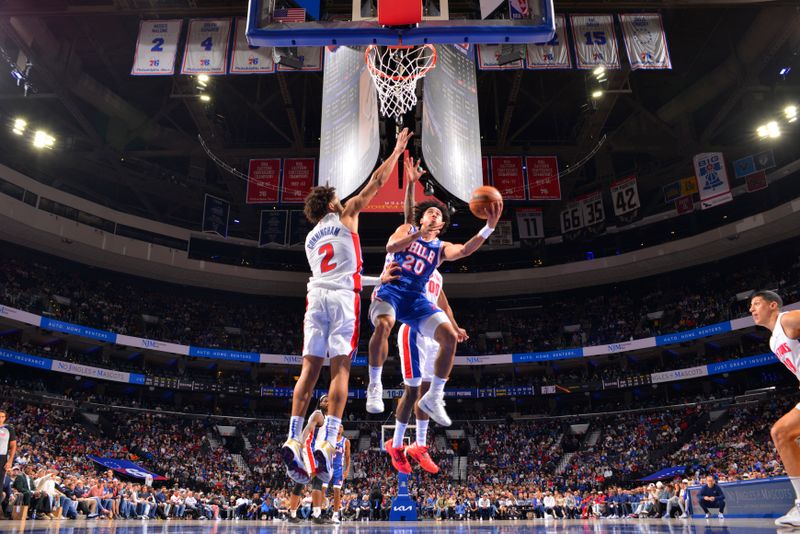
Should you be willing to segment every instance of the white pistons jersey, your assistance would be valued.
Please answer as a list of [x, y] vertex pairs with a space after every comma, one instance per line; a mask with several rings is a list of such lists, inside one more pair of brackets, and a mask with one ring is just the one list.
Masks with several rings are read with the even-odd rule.
[[770, 339], [770, 349], [785, 366], [800, 380], [800, 374], [797, 373], [800, 368], [800, 341], [794, 339], [790, 339], [786, 334], [781, 324], [781, 319], [784, 313], [780, 313], [777, 320]]
[[359, 236], [352, 232], [341, 223], [338, 213], [329, 213], [319, 221], [317, 225], [310, 231], [305, 240], [305, 249], [308, 261], [312, 274], [307, 286], [309, 290], [317, 288], [334, 290], [343, 289], [360, 291], [362, 287], [361, 283], [362, 257]]

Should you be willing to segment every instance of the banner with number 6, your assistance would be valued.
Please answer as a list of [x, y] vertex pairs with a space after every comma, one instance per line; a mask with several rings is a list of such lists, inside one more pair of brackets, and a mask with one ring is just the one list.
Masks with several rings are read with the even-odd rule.
[[578, 69], [593, 69], [600, 66], [611, 69], [620, 69], [620, 64], [618, 46], [612, 15], [570, 15], [577, 65]]
[[189, 21], [189, 27], [182, 67], [181, 74], [192, 75], [196, 74], [217, 75], [223, 75], [227, 73], [227, 66], [228, 48], [230, 39], [231, 19], [210, 20], [206, 19], [194, 19]]
[[638, 191], [637, 180], [635, 176], [630, 176], [611, 183], [611, 195], [615, 215], [619, 216], [637, 210], [640, 206], [640, 201]]
[[137, 40], [134, 62], [131, 74], [137, 76], [173, 75], [174, 73], [178, 42], [182, 28], [183, 20], [149, 20], [140, 22], [139, 34]]

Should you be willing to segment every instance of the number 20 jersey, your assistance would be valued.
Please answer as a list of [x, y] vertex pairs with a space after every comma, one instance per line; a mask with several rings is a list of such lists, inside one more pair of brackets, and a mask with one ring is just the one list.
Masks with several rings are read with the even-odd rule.
[[413, 293], [424, 294], [428, 281], [441, 262], [442, 242], [437, 238], [430, 241], [425, 241], [420, 237], [403, 250], [394, 254], [393, 260], [401, 266], [400, 278], [391, 284], [397, 288]]

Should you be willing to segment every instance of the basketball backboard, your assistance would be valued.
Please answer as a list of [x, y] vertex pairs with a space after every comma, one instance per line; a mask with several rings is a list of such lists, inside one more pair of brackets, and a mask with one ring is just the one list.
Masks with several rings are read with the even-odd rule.
[[[447, 0], [423, 0], [423, 21], [411, 27], [396, 28], [380, 26], [377, 21], [376, 0], [337, 0], [322, 2], [318, 0], [249, 0], [247, 36], [251, 46], [289, 47], [343, 45], [415, 45], [440, 43], [455, 44], [518, 44], [548, 42], [553, 38], [555, 27], [553, 0], [495, 0], [489, 4], [498, 6], [489, 13], [481, 12], [482, 1], [474, 0], [466, 11], [454, 11]], [[400, 2], [404, 0], [381, 0]]]

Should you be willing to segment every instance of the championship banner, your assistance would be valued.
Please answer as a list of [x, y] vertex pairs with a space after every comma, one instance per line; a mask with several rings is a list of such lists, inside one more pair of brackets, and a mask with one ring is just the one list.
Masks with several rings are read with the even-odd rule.
[[566, 22], [564, 15], [555, 15], [556, 32], [552, 40], [546, 43], [528, 44], [526, 52], [526, 68], [534, 70], [545, 69], [572, 69], [572, 63], [567, 39]]
[[691, 196], [683, 196], [675, 199], [675, 206], [677, 214], [681, 215], [695, 211], [694, 210], [694, 202]]
[[491, 159], [492, 179], [494, 187], [498, 189], [505, 200], [525, 200], [525, 181], [523, 171], [523, 159], [519, 156], [493, 156]]
[[254, 47], [249, 45], [246, 36], [246, 18], [236, 18], [234, 45], [231, 57], [230, 74], [256, 74], [271, 73], [275, 72], [275, 66], [273, 56], [273, 51], [271, 47]]
[[526, 162], [528, 182], [528, 200], [561, 200], [560, 180], [558, 166], [558, 160], [556, 156], [535, 156], [526, 158]]
[[284, 203], [304, 202], [306, 196], [314, 185], [315, 167], [315, 158], [294, 158], [284, 160], [283, 176], [281, 194], [281, 202]]
[[511, 45], [477, 44], [478, 67], [482, 70], [507, 70], [522, 69], [524, 65], [522, 59], [510, 62], [503, 65], [499, 65], [500, 57], [511, 50]]
[[223, 237], [227, 237], [230, 208], [230, 203], [226, 201], [208, 194], [205, 194], [202, 224], [202, 232], [207, 233], [215, 233]]
[[612, 15], [570, 15], [577, 65], [578, 69], [593, 69], [599, 66], [603, 66], [610, 69], [619, 69], [620, 65], [618, 48]]
[[[378, 192], [371, 202], [361, 211], [372, 213], [403, 213], [404, 209], [405, 192], [406, 186], [405, 182], [400, 183], [398, 171], [401, 159], [392, 170], [388, 181]], [[418, 180], [414, 186], [415, 201], [419, 202], [427, 200], [435, 200], [435, 197], [425, 195], [423, 186]]]
[[629, 176], [611, 184], [611, 197], [615, 215], [618, 216], [637, 210], [640, 206], [636, 176]]
[[661, 15], [656, 13], [648, 14], [623, 14], [619, 15], [627, 53], [632, 70], [643, 69], [671, 69], [672, 67], [663, 26]]
[[279, 199], [278, 192], [280, 188], [280, 159], [251, 159], [249, 163], [248, 178], [246, 196], [246, 203], [277, 203]]
[[259, 248], [269, 244], [286, 245], [286, 236], [288, 225], [288, 210], [270, 210], [268, 211], [261, 211], [260, 216], [259, 243]]
[[183, 22], [182, 20], [150, 20], [148, 21], [140, 21], [139, 33], [136, 46], [134, 61], [131, 74], [138, 76], [173, 75], [178, 44]]
[[732, 201], [733, 197], [731, 193], [725, 165], [724, 157], [722, 153], [702, 153], [695, 156], [693, 160], [700, 195], [701, 209], [704, 210]]
[[605, 218], [604, 208], [602, 200], [602, 193], [598, 191], [579, 197], [577, 200], [582, 208], [583, 216], [582, 220], [585, 227], [591, 226], [603, 222]]
[[483, 185], [490, 185], [489, 158], [486, 156], [482, 156], [482, 171]]
[[522, 208], [516, 210], [516, 214], [520, 239], [539, 239], [544, 238], [543, 219], [543, 210], [540, 208]]
[[167, 480], [167, 478], [152, 472], [128, 460], [113, 458], [109, 458], [87, 455], [88, 459], [106, 468], [127, 476], [142, 479], [150, 477], [155, 481], [160, 481]]
[[224, 75], [227, 71], [227, 65], [228, 47], [231, 25], [230, 19], [211, 20], [201, 19], [194, 19], [189, 21], [189, 27], [182, 67], [181, 74], [192, 75], [198, 74], [215, 75]]
[[297, 55], [303, 66], [299, 69], [294, 68], [279, 64], [277, 66], [277, 72], [299, 72], [322, 71], [323, 63], [323, 47], [297, 47]]

